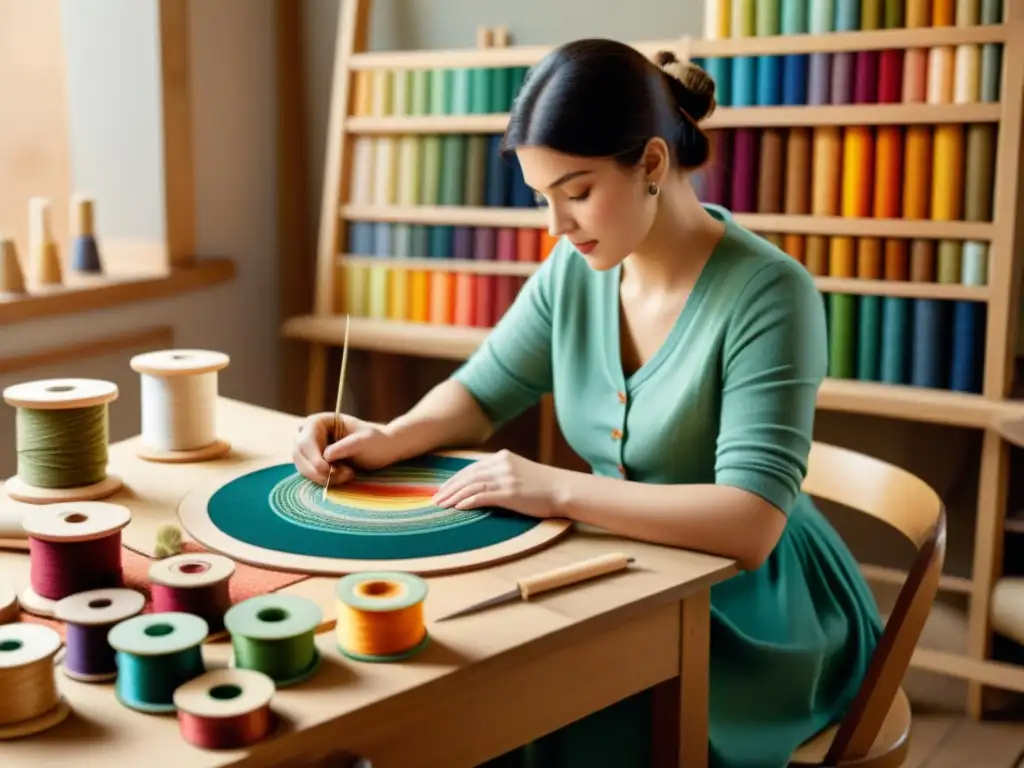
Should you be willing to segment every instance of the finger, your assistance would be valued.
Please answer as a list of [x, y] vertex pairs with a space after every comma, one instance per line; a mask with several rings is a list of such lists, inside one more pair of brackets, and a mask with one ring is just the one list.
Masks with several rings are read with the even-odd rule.
[[338, 441], [333, 443], [326, 448], [323, 454], [323, 458], [328, 462], [333, 463], [350, 457], [357, 451], [359, 447], [368, 437], [370, 433], [362, 432], [350, 434]]
[[439, 504], [439, 506], [450, 507], [457, 506], [462, 502], [471, 497], [483, 494], [497, 491], [500, 487], [498, 483], [492, 479], [483, 479], [471, 482], [456, 491]]
[[354, 477], [354, 472], [352, 468], [344, 464], [336, 466], [333, 472], [330, 476], [331, 486], [339, 485], [349, 481]]
[[300, 443], [299, 453], [309, 466], [318, 476], [322, 476], [325, 480], [330, 469], [330, 465], [323, 457], [318, 449], [318, 444], [310, 441], [304, 441]]
[[435, 494], [434, 499], [435, 503], [442, 499], [449, 497], [456, 489], [460, 488], [473, 481], [491, 475], [491, 467], [483, 462], [477, 462], [460, 470], [449, 478], [440, 486]]
[[325, 483], [327, 478], [326, 471], [322, 472], [312, 465], [304, 454], [298, 453], [295, 457], [295, 465], [299, 473], [311, 481], [320, 484]]
[[495, 490], [474, 494], [464, 499], [454, 506], [460, 510], [478, 509], [491, 506], [502, 506], [503, 501], [507, 503], [509, 495], [507, 491]]

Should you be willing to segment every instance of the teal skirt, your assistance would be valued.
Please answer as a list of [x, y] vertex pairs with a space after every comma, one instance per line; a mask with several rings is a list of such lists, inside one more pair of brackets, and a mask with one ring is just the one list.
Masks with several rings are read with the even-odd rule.
[[[792, 509], [783, 536], [767, 562], [756, 571], [742, 573], [711, 588], [710, 734], [709, 752], [711, 768], [785, 768], [793, 752], [803, 742], [843, 717], [858, 689], [884, 627], [876, 603], [858, 565], [840, 536], [805, 494]], [[652, 695], [645, 690], [485, 764], [486, 768], [644, 768], [652, 763]]]

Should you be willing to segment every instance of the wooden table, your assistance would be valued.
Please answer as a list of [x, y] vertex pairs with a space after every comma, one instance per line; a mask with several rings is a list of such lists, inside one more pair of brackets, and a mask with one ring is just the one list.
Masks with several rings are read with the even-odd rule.
[[[139, 714], [117, 703], [110, 684], [78, 684], [57, 671], [58, 684], [74, 711], [61, 726], [28, 739], [0, 742], [0, 764], [21, 767], [101, 763], [122, 768], [339, 765], [323, 758], [340, 750], [370, 759], [374, 768], [456, 768], [475, 765], [639, 691], [657, 686], [659, 733], [656, 741], [663, 764], [693, 768], [706, 764], [710, 587], [738, 572], [730, 560], [631, 541], [579, 529], [548, 549], [514, 561], [475, 572], [431, 578], [425, 613], [433, 643], [415, 660], [390, 665], [348, 661], [336, 650], [334, 631], [321, 632], [316, 643], [325, 660], [316, 676], [304, 684], [278, 691], [272, 704], [284, 722], [275, 737], [250, 750], [215, 753], [193, 748], [181, 738], [175, 717]], [[160, 523], [175, 522], [176, 505], [192, 484], [215, 473], [277, 458], [288, 462], [299, 418], [221, 398], [218, 405], [219, 434], [236, 447], [231, 457], [201, 465], [148, 464], [133, 455], [138, 437], [111, 446], [110, 472], [122, 476], [126, 488], [109, 500], [129, 506], [134, 516], [125, 541], [146, 543]], [[431, 619], [476, 600], [508, 589], [518, 577], [611, 551], [623, 551], [637, 559], [631, 571], [521, 603], [438, 624]], [[333, 579], [314, 578], [282, 590], [310, 597], [322, 605], [327, 617], [334, 617]], [[28, 581], [28, 555], [23, 551], [0, 551], [0, 578], [20, 590]], [[203, 646], [209, 668], [227, 663], [231, 645], [221, 642]]]

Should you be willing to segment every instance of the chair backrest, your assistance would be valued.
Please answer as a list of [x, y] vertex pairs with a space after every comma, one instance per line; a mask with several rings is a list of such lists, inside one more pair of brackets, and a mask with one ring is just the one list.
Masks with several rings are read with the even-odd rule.
[[828, 765], [864, 757], [872, 746], [900, 687], [934, 602], [944, 562], [946, 546], [946, 517], [944, 504], [934, 489], [911, 472], [878, 459], [836, 446], [815, 442], [810, 451], [808, 473], [802, 488], [810, 496], [831, 501], [878, 519], [898, 531], [915, 546], [917, 553], [885, 627], [884, 632], [856, 696], [838, 729], [826, 759]]

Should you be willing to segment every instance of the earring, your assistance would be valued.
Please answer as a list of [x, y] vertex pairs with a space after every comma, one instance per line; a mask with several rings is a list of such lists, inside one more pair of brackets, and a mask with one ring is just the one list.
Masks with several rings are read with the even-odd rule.
[[648, 193], [653, 196], [657, 195], [659, 191], [659, 188], [657, 184], [653, 182], [651, 182], [648, 187]]

